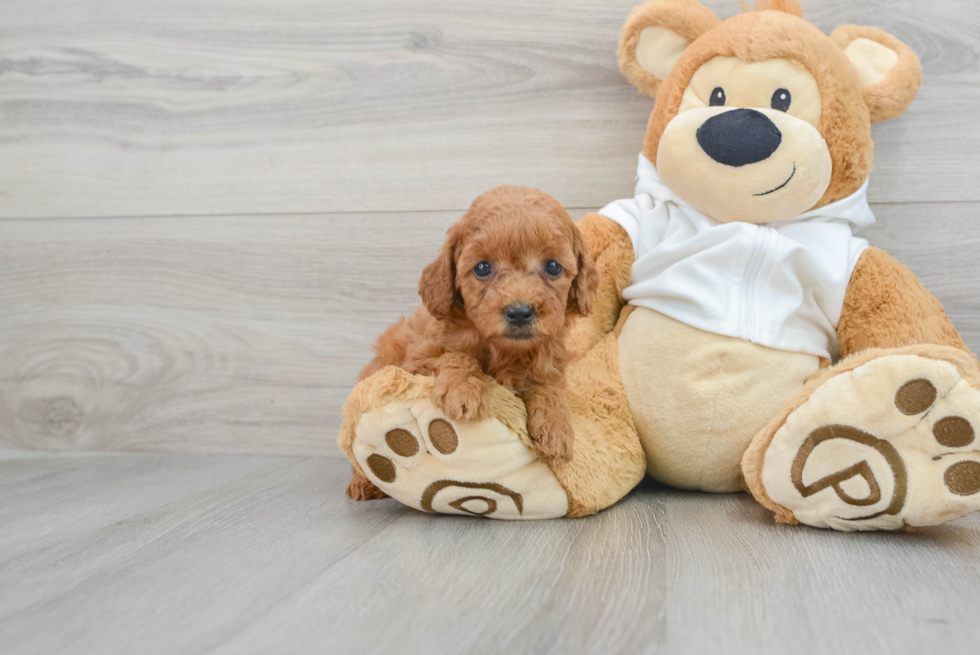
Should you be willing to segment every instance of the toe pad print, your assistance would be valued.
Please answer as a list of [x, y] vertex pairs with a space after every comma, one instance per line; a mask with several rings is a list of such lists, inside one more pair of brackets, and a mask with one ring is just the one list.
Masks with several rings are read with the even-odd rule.
[[361, 416], [355, 430], [356, 436], [352, 448], [355, 457], [367, 476], [384, 492], [406, 505], [428, 512], [510, 519], [531, 519], [560, 517], [568, 512], [568, 501], [565, 492], [547, 466], [536, 460], [517, 435], [496, 419], [466, 423], [452, 423], [426, 400], [394, 402]]
[[922, 413], [929, 409], [935, 401], [937, 396], [937, 389], [928, 379], [918, 378], [904, 383], [895, 394], [895, 405], [904, 415], [914, 415]]
[[385, 436], [385, 440], [389, 448], [396, 454], [403, 457], [410, 457], [419, 451], [419, 444], [416, 438], [409, 432], [401, 428], [395, 428], [387, 432]]
[[974, 450], [975, 426], [980, 424], [980, 392], [968, 385], [950, 363], [908, 355], [886, 356], [828, 380], [779, 428], [764, 458], [763, 482], [772, 500], [788, 509], [803, 523], [842, 530], [899, 528], [905, 525], [933, 525], [980, 508], [980, 453]]
[[455, 430], [447, 420], [439, 419], [435, 419], [428, 425], [428, 434], [430, 442], [436, 450], [443, 454], [450, 454], [454, 452], [458, 445], [458, 437]]
[[367, 457], [367, 465], [370, 470], [380, 481], [388, 483], [394, 482], [396, 478], [396, 472], [393, 462], [388, 458], [375, 453]]
[[980, 463], [973, 461], [961, 461], [949, 467], [946, 471], [944, 477], [946, 486], [955, 494], [964, 496], [976, 494], [980, 489]]
[[970, 445], [974, 440], [974, 431], [972, 426], [968, 420], [958, 416], [950, 416], [939, 419], [933, 426], [932, 430], [935, 438], [938, 443], [946, 447], [953, 448], [961, 448]]

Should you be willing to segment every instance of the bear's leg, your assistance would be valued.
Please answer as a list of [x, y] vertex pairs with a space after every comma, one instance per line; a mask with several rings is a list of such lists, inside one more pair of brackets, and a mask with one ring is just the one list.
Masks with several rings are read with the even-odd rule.
[[615, 503], [638, 484], [646, 474], [646, 458], [631, 415], [624, 386], [619, 373], [617, 331], [608, 334], [582, 358], [574, 362], [567, 372], [568, 395], [575, 435], [572, 460], [567, 464], [555, 469], [556, 476], [573, 497], [568, 516], [577, 517], [594, 513]]
[[753, 440], [742, 461], [747, 486], [758, 501], [775, 512], [777, 520], [847, 531], [935, 525], [980, 509], [980, 365], [961, 340], [936, 299], [925, 290], [912, 273], [882, 250], [868, 249], [853, 274], [838, 331], [844, 360], [815, 374], [796, 398]]
[[569, 369], [567, 384], [575, 435], [571, 462], [550, 467], [534, 457], [527, 430], [525, 406], [509, 391], [494, 384], [490, 399], [490, 417], [482, 421], [458, 422], [448, 418], [430, 403], [433, 378], [413, 375], [389, 366], [357, 385], [344, 407], [344, 421], [338, 441], [355, 468], [355, 481], [360, 476], [374, 488], [408, 506], [428, 512], [474, 515], [507, 519], [578, 517], [592, 514], [616, 502], [641, 480], [645, 471], [645, 458], [634, 428], [618, 372], [615, 334], [609, 334]]
[[422, 511], [508, 519], [551, 518], [568, 514], [569, 496], [546, 465], [535, 460], [529, 448], [523, 405], [512, 393], [494, 384], [489, 400], [490, 417], [482, 421], [458, 422], [450, 419], [431, 403], [434, 377], [413, 375], [394, 367], [385, 367], [355, 386], [344, 407], [344, 418], [338, 442], [350, 460], [355, 472], [354, 479], [363, 478], [373, 487], [404, 504]]
[[868, 350], [816, 375], [785, 411], [754, 440], [742, 461], [746, 481], [755, 498], [775, 512], [778, 521], [851, 531], [935, 525], [980, 509], [980, 385], [980, 374], [972, 357], [959, 349], [940, 346], [913, 346], [905, 349]]

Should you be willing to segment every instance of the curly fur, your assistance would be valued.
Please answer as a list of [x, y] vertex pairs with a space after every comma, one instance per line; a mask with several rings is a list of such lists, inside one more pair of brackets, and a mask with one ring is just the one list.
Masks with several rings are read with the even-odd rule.
[[[565, 371], [570, 358], [565, 341], [574, 318], [589, 315], [598, 287], [598, 273], [581, 233], [561, 205], [553, 198], [533, 188], [506, 186], [494, 188], [476, 199], [462, 220], [450, 228], [441, 255], [425, 268], [418, 287], [423, 304], [412, 316], [399, 320], [378, 339], [375, 359], [362, 371], [361, 380], [391, 364], [411, 373], [436, 376], [431, 401], [454, 420], [481, 420], [487, 416], [493, 380], [515, 391], [527, 406], [529, 431], [535, 455], [558, 466], [570, 460], [574, 435], [565, 385]], [[514, 303], [534, 307], [534, 318], [527, 327], [515, 327], [505, 319], [505, 309]], [[473, 268], [480, 262], [490, 262], [493, 272], [484, 280], [477, 277]], [[559, 276], [548, 275], [544, 265], [552, 259], [563, 266]], [[356, 471], [351, 491], [368, 498]]]

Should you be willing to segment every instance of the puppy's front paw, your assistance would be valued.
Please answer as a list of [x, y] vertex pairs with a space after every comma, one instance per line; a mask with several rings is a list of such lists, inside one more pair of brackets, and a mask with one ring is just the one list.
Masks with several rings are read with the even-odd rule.
[[563, 413], [543, 411], [535, 411], [530, 414], [528, 422], [528, 429], [534, 447], [535, 455], [540, 459], [560, 465], [569, 462], [572, 456], [574, 436], [574, 431], [569, 417]]
[[490, 389], [488, 383], [476, 377], [470, 376], [461, 377], [455, 376], [438, 376], [436, 382], [432, 397], [433, 403], [451, 419], [461, 421], [475, 421], [485, 419], [489, 412], [489, 401]]

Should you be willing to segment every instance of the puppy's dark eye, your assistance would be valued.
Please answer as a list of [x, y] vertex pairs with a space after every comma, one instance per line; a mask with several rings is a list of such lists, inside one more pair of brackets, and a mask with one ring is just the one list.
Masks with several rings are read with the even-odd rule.
[[492, 266], [489, 262], [485, 261], [480, 261], [473, 269], [474, 275], [479, 279], [485, 279], [491, 275], [492, 271]]
[[550, 260], [546, 262], [544, 269], [546, 274], [551, 277], [556, 278], [560, 276], [563, 272], [563, 268], [561, 264], [554, 260]]
[[771, 100], [771, 108], [784, 112], [788, 111], [791, 104], [791, 94], [787, 89], [781, 88], [775, 91]]
[[726, 103], [726, 95], [724, 89], [721, 87], [715, 87], [712, 91], [710, 96], [709, 105], [712, 106], [724, 106]]

